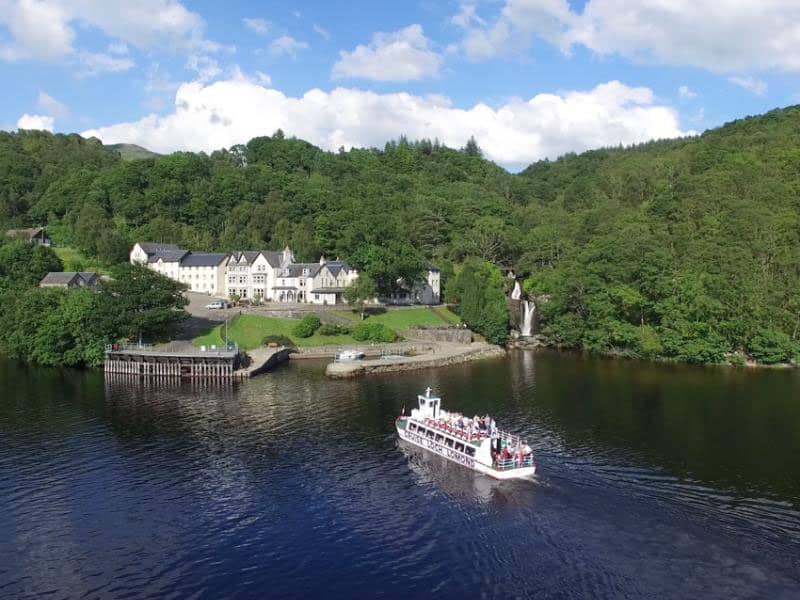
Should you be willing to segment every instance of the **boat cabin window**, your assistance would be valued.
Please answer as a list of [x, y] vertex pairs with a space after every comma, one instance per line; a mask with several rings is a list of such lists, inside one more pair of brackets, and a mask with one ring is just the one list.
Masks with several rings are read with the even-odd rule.
[[451, 438], [446, 438], [445, 441], [445, 445], [450, 448], [453, 448], [454, 444], [454, 440]]
[[460, 442], [457, 442], [455, 445], [455, 449], [460, 452], [464, 452], [464, 444]]
[[426, 430], [424, 427], [420, 426], [418, 428], [418, 433], [421, 435], [425, 435], [426, 431]]
[[475, 456], [476, 450], [474, 446], [468, 445], [466, 448], [466, 452], [468, 456], [473, 457]]
[[438, 443], [442, 443], [444, 440], [444, 435], [440, 433], [435, 435], [435, 441]]
[[410, 423], [409, 426], [409, 430], [412, 431], [416, 431], [417, 429], [417, 425], [414, 423]]
[[432, 430], [427, 430], [426, 435], [429, 438], [433, 439], [435, 434], [436, 433]]

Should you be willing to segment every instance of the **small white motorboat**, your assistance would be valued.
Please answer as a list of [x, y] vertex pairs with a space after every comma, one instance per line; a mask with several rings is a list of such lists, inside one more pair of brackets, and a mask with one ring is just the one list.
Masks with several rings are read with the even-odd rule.
[[338, 350], [335, 356], [335, 361], [351, 361], [360, 360], [364, 358], [365, 354], [363, 351], [357, 350]]
[[532, 479], [536, 471], [535, 460], [531, 448], [517, 436], [496, 428], [493, 421], [480, 423], [457, 413], [451, 413], [441, 409], [441, 398], [433, 396], [429, 387], [424, 395], [418, 395], [418, 408], [412, 409], [410, 416], [402, 415], [396, 419], [396, 429], [401, 439], [464, 466], [497, 479]]

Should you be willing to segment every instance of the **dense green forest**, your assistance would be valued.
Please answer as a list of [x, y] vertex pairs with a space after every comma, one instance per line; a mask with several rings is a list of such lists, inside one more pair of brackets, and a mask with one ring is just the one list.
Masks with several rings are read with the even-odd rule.
[[3, 300], [0, 304], [0, 350], [9, 357], [51, 366], [99, 366], [103, 362], [105, 345], [115, 341], [142, 337], [148, 340], [168, 339], [175, 329], [188, 315], [183, 309], [187, 302], [183, 294], [184, 286], [142, 266], [122, 263], [111, 268], [112, 278], [105, 281], [98, 290], [87, 288], [74, 289], [40, 288], [38, 283], [47, 272], [62, 270], [61, 262], [51, 249], [21, 241], [11, 241], [0, 244], [0, 290]]
[[[188, 153], [126, 161], [96, 140], [37, 132], [0, 133], [0, 227], [46, 224], [55, 243], [77, 247], [87, 255], [111, 264], [125, 259], [132, 240], [174, 242], [193, 249], [220, 250], [293, 247], [299, 259], [315, 260], [321, 254], [347, 259], [369, 274], [379, 290], [390, 291], [400, 279], [417, 279], [428, 261], [439, 265], [451, 283], [450, 297], [497, 303], [497, 294], [471, 295], [462, 285], [479, 277], [453, 275], [465, 265], [474, 273], [489, 272], [479, 261], [524, 277], [526, 290], [540, 299], [541, 330], [554, 345], [638, 357], [657, 357], [703, 363], [753, 359], [768, 363], [790, 361], [800, 354], [800, 107], [793, 107], [737, 121], [693, 138], [654, 142], [630, 148], [603, 149], [536, 163], [515, 175], [482, 158], [475, 143], [457, 151], [427, 140], [390, 142], [382, 149], [325, 152], [306, 142], [276, 134], [207, 155]], [[508, 284], [493, 275], [494, 287]]]

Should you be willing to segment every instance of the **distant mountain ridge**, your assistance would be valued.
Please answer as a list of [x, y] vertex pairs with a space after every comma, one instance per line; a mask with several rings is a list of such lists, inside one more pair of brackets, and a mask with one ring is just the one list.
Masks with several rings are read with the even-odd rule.
[[127, 161], [139, 160], [151, 158], [156, 158], [162, 156], [162, 155], [135, 144], [117, 143], [119, 144], [113, 144], [105, 145], [106, 148], [119, 153], [122, 160]]

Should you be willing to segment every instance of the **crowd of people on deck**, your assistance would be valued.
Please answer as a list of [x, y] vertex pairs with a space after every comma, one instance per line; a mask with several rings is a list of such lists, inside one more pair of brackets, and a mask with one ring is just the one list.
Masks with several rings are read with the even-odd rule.
[[513, 440], [502, 436], [498, 430], [494, 419], [487, 415], [480, 417], [476, 415], [470, 418], [459, 413], [448, 413], [443, 410], [438, 419], [425, 419], [428, 423], [452, 433], [456, 432], [460, 433], [469, 440], [487, 438], [495, 438], [499, 446], [492, 446], [492, 458], [496, 467], [511, 468], [533, 466], [533, 452], [526, 440]]
[[533, 455], [532, 450], [525, 439], [517, 442], [515, 445], [504, 444], [501, 450], [497, 453], [493, 448], [492, 454], [495, 465], [505, 468], [514, 467], [525, 467], [532, 466], [533, 462]]
[[448, 413], [443, 411], [439, 419], [435, 420], [436, 424], [441, 427], [448, 430], [457, 430], [464, 434], [468, 439], [478, 439], [486, 437], [493, 437], [497, 430], [495, 421], [488, 415], [481, 417], [477, 415], [471, 418], [458, 413]]

